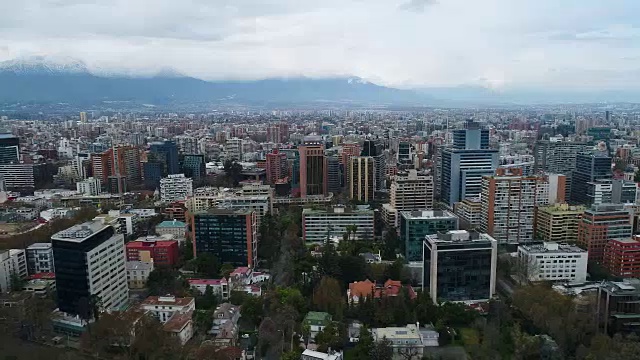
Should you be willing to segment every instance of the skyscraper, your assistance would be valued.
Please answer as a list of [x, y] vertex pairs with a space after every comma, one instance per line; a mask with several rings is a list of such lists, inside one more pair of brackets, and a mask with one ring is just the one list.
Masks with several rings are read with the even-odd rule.
[[578, 154], [576, 158], [576, 168], [572, 176], [571, 197], [571, 201], [582, 204], [591, 204], [593, 199], [588, 195], [589, 182], [594, 182], [600, 180], [610, 179], [612, 176], [612, 160], [606, 152], [587, 152]]
[[286, 177], [287, 175], [287, 159], [285, 153], [281, 153], [278, 149], [274, 149], [271, 153], [266, 154], [266, 182], [269, 184], [276, 184], [277, 181]]
[[92, 171], [93, 177], [99, 179], [101, 184], [105, 187], [108, 182], [108, 178], [113, 174], [113, 149], [110, 149], [103, 152], [94, 154], [91, 155], [91, 161]]
[[541, 140], [536, 143], [534, 150], [534, 160], [535, 158], [534, 172], [538, 173], [542, 172], [549, 173], [563, 174], [567, 177], [566, 182], [565, 194], [571, 195], [572, 175], [576, 168], [576, 160], [577, 154], [587, 150], [587, 144], [580, 142], [571, 142], [556, 138], [552, 138], [549, 140]]
[[335, 194], [340, 192], [342, 187], [342, 173], [340, 164], [339, 159], [336, 155], [327, 156], [327, 169], [328, 191]]
[[381, 143], [377, 140], [365, 140], [365, 141], [362, 147], [361, 156], [373, 157], [375, 165], [374, 167], [375, 175], [375, 190], [378, 191], [385, 189], [386, 164], [385, 160], [383, 147]]
[[327, 171], [327, 161], [324, 152], [324, 145], [320, 136], [308, 136], [304, 138], [304, 143], [299, 146], [300, 160], [300, 194], [303, 198], [309, 195], [327, 195], [328, 190]]
[[632, 211], [625, 209], [623, 205], [605, 204], [600, 205], [595, 205], [585, 211], [578, 223], [578, 231], [577, 244], [587, 250], [589, 254], [589, 260], [602, 264], [604, 259], [605, 249], [608, 242], [613, 239], [630, 239], [633, 233], [633, 228]]
[[468, 121], [465, 129], [455, 130], [453, 134], [453, 146], [442, 150], [442, 169], [440, 173], [441, 197], [442, 201], [452, 207], [457, 202], [470, 197], [477, 197], [481, 192], [482, 177], [486, 175], [493, 175], [498, 166], [499, 160], [498, 150], [489, 149], [489, 131], [481, 128], [479, 123]]
[[113, 167], [111, 175], [122, 176], [126, 178], [127, 185], [132, 186], [141, 184], [142, 175], [140, 151], [137, 147], [131, 146], [117, 146], [113, 148]]
[[150, 144], [150, 153], [156, 155], [156, 159], [164, 164], [166, 171], [164, 175], [175, 174], [179, 173], [179, 162], [178, 149], [174, 141], [166, 141], [160, 142], [154, 142]]
[[91, 317], [92, 307], [99, 301], [103, 310], [114, 310], [119, 309], [128, 304], [128, 290], [125, 263], [124, 236], [116, 233], [112, 225], [104, 225], [101, 221], [93, 221], [74, 226], [66, 230], [56, 233], [51, 237], [56, 277], [57, 307], [63, 312], [87, 318]]
[[365, 202], [373, 201], [376, 186], [375, 167], [374, 158], [365, 156], [355, 156], [350, 159], [349, 169], [348, 171], [349, 177], [348, 186], [350, 199]]
[[198, 154], [188, 154], [183, 156], [181, 164], [182, 170], [186, 177], [192, 178], [194, 182], [198, 182], [201, 180], [203, 180], [206, 175], [206, 168], [205, 159], [204, 155]]

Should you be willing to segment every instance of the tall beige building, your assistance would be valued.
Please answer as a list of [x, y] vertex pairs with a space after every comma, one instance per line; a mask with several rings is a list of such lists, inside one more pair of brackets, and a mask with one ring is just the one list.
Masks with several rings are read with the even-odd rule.
[[537, 207], [535, 215], [535, 235], [536, 239], [552, 242], [556, 242], [560, 243], [569, 242], [573, 243], [577, 241], [578, 227], [579, 220], [586, 209], [584, 206], [570, 206], [567, 204], [558, 204], [541, 207]]
[[429, 210], [433, 209], [434, 203], [434, 180], [432, 175], [412, 169], [400, 172], [394, 176], [390, 188], [390, 204], [383, 204], [383, 217], [389, 226], [398, 226], [398, 215], [400, 211], [423, 210]]
[[350, 199], [364, 202], [368, 202], [374, 199], [375, 187], [375, 162], [373, 157], [361, 156], [355, 156], [350, 158], [348, 183], [349, 189]]

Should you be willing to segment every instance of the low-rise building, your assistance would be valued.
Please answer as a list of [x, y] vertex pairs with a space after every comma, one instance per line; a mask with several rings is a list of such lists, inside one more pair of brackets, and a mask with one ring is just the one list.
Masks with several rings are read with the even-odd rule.
[[128, 285], [130, 289], [140, 289], [145, 288], [150, 274], [153, 271], [154, 267], [153, 261], [148, 262], [138, 261], [127, 261], [125, 264], [126, 268]]
[[573, 245], [564, 244], [560, 244], [553, 242], [545, 242], [541, 244], [522, 245], [518, 246], [518, 261], [519, 265], [523, 271], [522, 275], [526, 277], [529, 281], [557, 281], [582, 282], [586, 281], [588, 256], [587, 251]]
[[318, 333], [331, 323], [332, 319], [331, 315], [325, 312], [318, 312], [312, 311], [307, 313], [303, 321], [303, 325], [309, 327], [310, 336], [310, 340], [313, 342]]
[[347, 293], [348, 302], [352, 304], [356, 304], [366, 297], [372, 297], [376, 299], [390, 297], [396, 297], [403, 291], [403, 287], [405, 288], [410, 299], [414, 299], [418, 296], [410, 285], [403, 286], [400, 281], [397, 281], [389, 279], [383, 284], [377, 284], [367, 279], [363, 281], [357, 281], [349, 284], [349, 287]]
[[306, 349], [301, 355], [301, 360], [343, 360], [343, 352], [330, 351], [327, 353]]
[[211, 335], [215, 336], [215, 342], [220, 345], [231, 346], [236, 344], [238, 333], [238, 321], [240, 317], [240, 307], [227, 303], [223, 303], [218, 306], [214, 312], [212, 326], [209, 332]]
[[174, 240], [163, 240], [156, 238], [141, 238], [137, 240], [126, 243], [126, 257], [127, 261], [134, 261], [153, 262], [155, 267], [172, 267], [176, 265], [179, 255], [178, 241]]
[[176, 220], [172, 220], [170, 221], [164, 221], [157, 225], [155, 228], [156, 233], [159, 235], [171, 234], [175, 236], [176, 239], [184, 239], [186, 235], [187, 229], [187, 224], [183, 222]]
[[22, 290], [25, 291], [30, 292], [37, 296], [44, 297], [51, 294], [55, 291], [55, 280], [35, 279], [34, 280], [30, 280], [24, 283]]
[[417, 324], [409, 324], [404, 327], [396, 327], [376, 328], [372, 329], [372, 334], [375, 342], [381, 341], [385, 339], [390, 342], [393, 349], [393, 359], [399, 359], [416, 358], [420, 359], [423, 355], [424, 343], [422, 335]]
[[171, 333], [176, 336], [183, 346], [194, 334], [192, 317], [195, 310], [195, 299], [190, 297], [182, 298], [178, 298], [169, 295], [167, 296], [151, 296], [144, 300], [140, 305], [141, 310], [150, 314], [157, 318], [163, 325], [164, 330]]
[[598, 316], [600, 329], [606, 334], [629, 333], [637, 333], [640, 329], [640, 279], [626, 279], [620, 282], [616, 282], [610, 281], [599, 284], [598, 291], [598, 310], [596, 314]]
[[187, 280], [191, 289], [198, 291], [200, 294], [204, 295], [208, 286], [212, 289], [214, 295], [220, 296], [224, 300], [228, 299], [230, 295], [229, 283], [226, 279], [222, 278], [223, 279], [189, 279]]

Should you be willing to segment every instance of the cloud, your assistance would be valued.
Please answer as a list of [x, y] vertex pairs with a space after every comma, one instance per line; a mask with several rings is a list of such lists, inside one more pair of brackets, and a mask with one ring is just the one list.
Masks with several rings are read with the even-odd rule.
[[23, 0], [19, 1], [0, 1], [0, 61], [32, 56], [79, 59], [91, 70], [146, 75], [167, 69], [203, 79], [257, 79], [300, 76], [315, 77], [356, 76], [379, 84], [401, 87], [453, 86], [471, 84], [497, 88], [520, 87], [565, 87], [612, 88], [640, 86], [640, 82], [625, 81], [624, 73], [635, 80], [640, 64], [630, 60], [640, 57], [639, 27], [640, 1], [558, 0], [440, 0], [405, 0], [401, 1], [376, 0], [180, 0]]
[[399, 9], [402, 10], [413, 12], [421, 12], [425, 11], [426, 7], [428, 6], [437, 4], [439, 2], [436, 0], [410, 0], [408, 1], [403, 3], [399, 5]]

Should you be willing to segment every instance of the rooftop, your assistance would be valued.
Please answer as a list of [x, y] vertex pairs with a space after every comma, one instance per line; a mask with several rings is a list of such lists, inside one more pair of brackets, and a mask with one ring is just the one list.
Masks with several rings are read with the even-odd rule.
[[158, 240], [154, 239], [142, 238], [142, 240], [138, 240], [129, 242], [125, 245], [127, 249], [138, 249], [142, 248], [163, 247], [169, 247], [173, 246], [179, 242], [176, 240]]
[[157, 225], [156, 227], [163, 228], [172, 228], [177, 227], [182, 228], [186, 227], [186, 224], [183, 222], [175, 220], [171, 220], [173, 221], [164, 221]]
[[490, 241], [494, 242], [497, 241], [487, 234], [473, 231], [459, 230], [452, 230], [445, 233], [440, 232], [439, 234], [426, 235], [425, 240], [434, 243], [443, 243], [466, 242], [470, 242], [479, 241], [483, 242]]
[[215, 286], [228, 283], [227, 282], [227, 280], [223, 278], [224, 279], [188, 279], [189, 286], [190, 285], [203, 285], [207, 286], [212, 285], [210, 286]]
[[149, 270], [153, 270], [154, 266], [153, 263], [149, 262], [135, 261], [127, 261], [125, 265], [127, 270], [142, 270], [140, 271]]
[[544, 212], [549, 213], [553, 215], [557, 214], [576, 213], [581, 213], [588, 209], [584, 206], [571, 206], [567, 204], [555, 204], [557, 205], [543, 206], [538, 208], [538, 210]]
[[519, 247], [530, 253], [586, 253], [587, 251], [577, 246], [564, 243], [546, 242], [541, 243], [543, 244], [520, 245]]
[[85, 240], [91, 236], [111, 226], [112, 225], [105, 224], [101, 221], [90, 221], [77, 225], [76, 225], [52, 235], [52, 240], [57, 240], [75, 242], [81, 242]]
[[412, 211], [400, 211], [401, 216], [407, 219], [413, 220], [418, 219], [443, 219], [458, 218], [455, 214], [445, 210], [416, 210]]
[[194, 301], [194, 297], [177, 298], [174, 296], [166, 295], [168, 296], [150, 296], [145, 299], [140, 305], [152, 305], [150, 306], [160, 305], [187, 306]]
[[188, 312], [184, 313], [175, 313], [163, 326], [163, 330], [171, 332], [179, 332], [186, 327], [188, 323], [192, 321], [192, 312]]
[[420, 338], [420, 332], [415, 324], [409, 324], [405, 327], [394, 327], [378, 328], [374, 329], [374, 333], [376, 334], [376, 338], [379, 339], [386, 338], [390, 340], [401, 339], [413, 339]]
[[307, 208], [303, 209], [303, 214], [343, 214], [341, 213], [348, 214], [369, 214], [374, 215], [374, 210], [367, 208], [359, 207], [355, 208], [351, 208], [342, 206], [336, 206], [331, 208], [319, 209]]
[[51, 249], [52, 245], [51, 243], [34, 243], [27, 247], [27, 249]]

